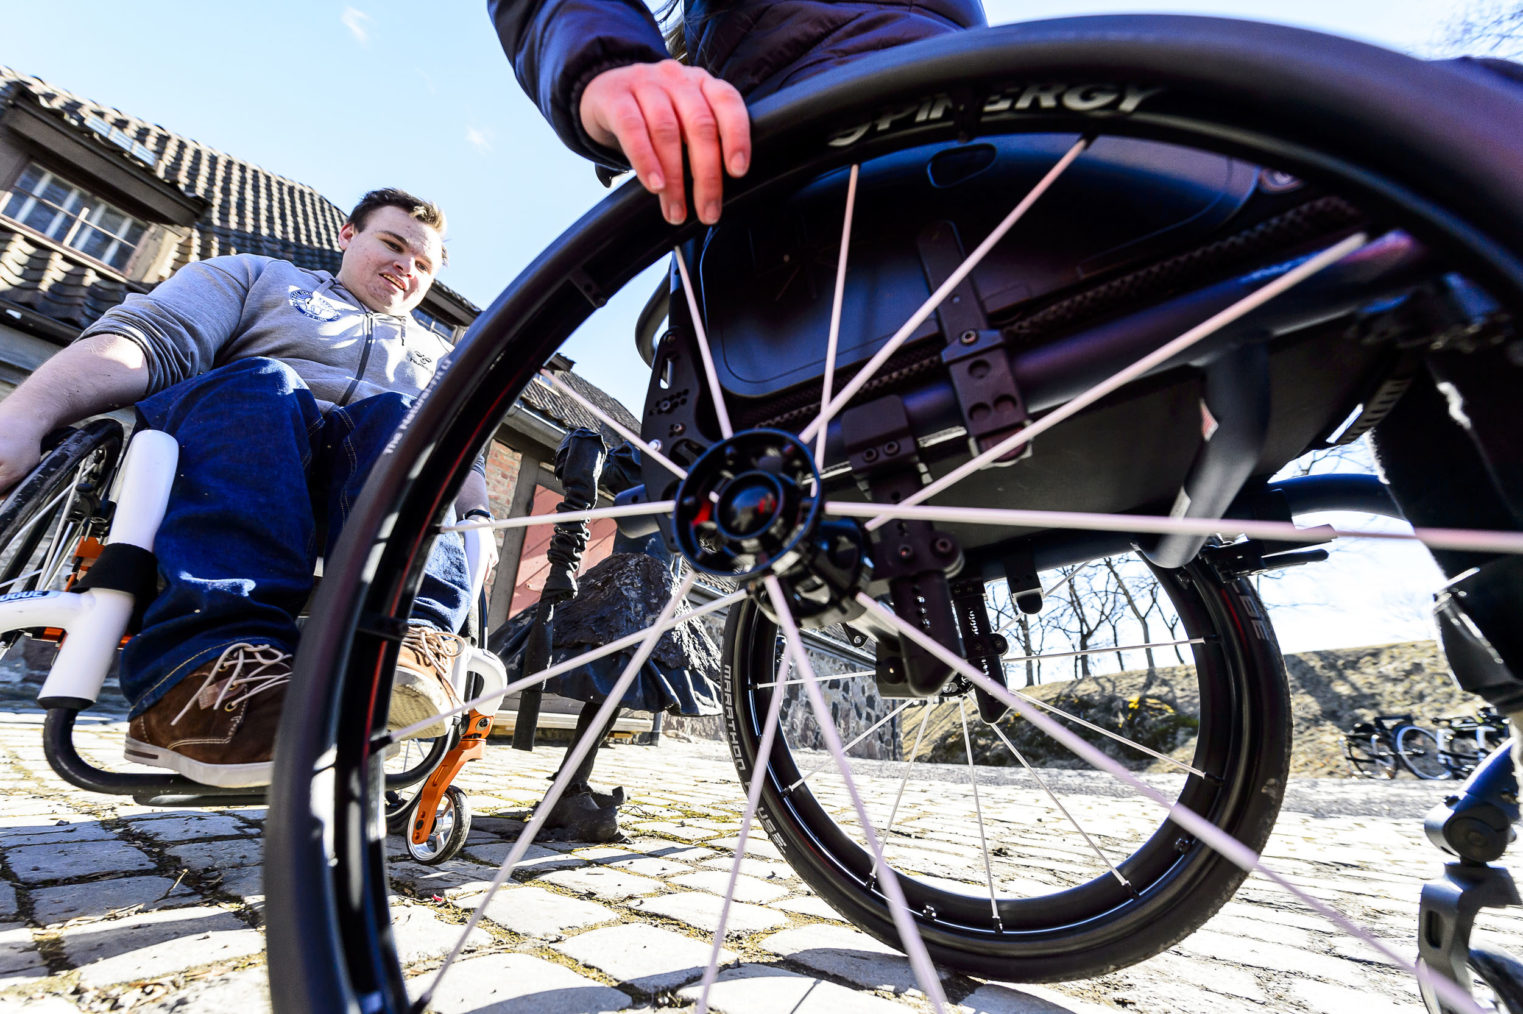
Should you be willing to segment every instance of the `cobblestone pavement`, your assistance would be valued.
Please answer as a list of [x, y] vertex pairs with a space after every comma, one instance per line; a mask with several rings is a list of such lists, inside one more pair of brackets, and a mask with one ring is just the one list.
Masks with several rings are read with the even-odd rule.
[[[43, 1014], [104, 1010], [163, 1011], [268, 1011], [262, 946], [261, 809], [156, 810], [68, 789], [45, 768], [37, 712], [0, 712], [0, 1012]], [[533, 849], [517, 880], [492, 902], [462, 961], [436, 996], [437, 1011], [568, 1012], [691, 1008], [736, 842], [743, 799], [721, 744], [667, 742], [657, 747], [618, 746], [600, 755], [598, 782], [626, 786], [625, 844], [597, 846], [555, 843]], [[1410, 980], [1261, 879], [1254, 879], [1201, 931], [1151, 961], [1096, 979], [1039, 986], [995, 983], [952, 974], [944, 982], [949, 998], [966, 1010], [994, 1014], [1091, 1014], [1118, 1009], [1172, 1014], [1272, 1011], [1378, 1014], [1422, 1010]], [[783, 864], [769, 841], [753, 839], [727, 937], [727, 966], [711, 1000], [725, 1014], [846, 1014], [928, 1010], [904, 959], [844, 923]], [[1407, 953], [1412, 952], [1419, 885], [1438, 870], [1437, 854], [1421, 840], [1420, 815], [1444, 788], [1430, 783], [1320, 780], [1297, 783], [1267, 853], [1277, 869]], [[396, 863], [394, 920], [409, 975], [426, 976], [453, 943], [529, 805], [541, 795], [561, 748], [519, 754], [503, 745], [465, 770], [476, 818], [465, 856], [440, 867]], [[79, 729], [80, 752], [102, 764], [119, 759], [123, 724], [104, 720]], [[1076, 809], [1101, 815], [1117, 806], [1093, 776], [1064, 773], [1058, 777]], [[936, 821], [944, 804], [933, 791], [907, 798], [901, 821]], [[1489, 915], [1488, 928], [1516, 950], [1523, 950], [1523, 923]]]

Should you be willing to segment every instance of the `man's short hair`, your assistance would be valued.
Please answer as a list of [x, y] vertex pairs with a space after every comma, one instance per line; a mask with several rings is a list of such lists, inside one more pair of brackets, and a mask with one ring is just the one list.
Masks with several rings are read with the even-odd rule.
[[[435, 229], [442, 237], [446, 230], [446, 215], [437, 205], [397, 188], [381, 188], [366, 193], [350, 213], [345, 224], [352, 224], [357, 232], [363, 230], [370, 214], [380, 208], [389, 206], [398, 208], [420, 222]], [[447, 251], [443, 251], [443, 260], [447, 265], [448, 259]]]

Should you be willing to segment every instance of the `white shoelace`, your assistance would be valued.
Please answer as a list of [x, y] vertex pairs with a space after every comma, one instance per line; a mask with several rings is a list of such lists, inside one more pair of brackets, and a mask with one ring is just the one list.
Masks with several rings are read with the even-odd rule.
[[[225, 649], [209, 671], [200, 689], [171, 721], [173, 725], [188, 713], [208, 686], [225, 677], [226, 681], [210, 707], [214, 709], [225, 706], [231, 707], [244, 702], [262, 692], [290, 683], [292, 654], [271, 646], [239, 642]], [[234, 691], [242, 689], [241, 695], [229, 698]]]
[[448, 675], [456, 658], [462, 653], [464, 646], [460, 638], [420, 625], [411, 625], [404, 636], [402, 644], [411, 649], [440, 676], [442, 682], [449, 686]]

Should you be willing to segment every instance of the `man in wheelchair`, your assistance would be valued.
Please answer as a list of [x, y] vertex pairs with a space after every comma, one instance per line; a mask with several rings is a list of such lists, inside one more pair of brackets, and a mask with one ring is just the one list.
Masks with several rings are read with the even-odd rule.
[[[132, 706], [126, 753], [130, 760], [171, 769], [205, 784], [236, 787], [268, 783], [274, 737], [289, 685], [299, 611], [311, 590], [317, 557], [331, 550], [371, 467], [451, 346], [410, 317], [445, 262], [443, 212], [398, 189], [366, 193], [340, 230], [342, 262], [337, 276], [268, 257], [240, 254], [190, 263], [147, 295], [129, 295], [0, 403], [0, 492], [13, 485], [39, 461], [41, 439], [53, 429], [123, 405], [135, 403], [138, 425], [166, 432], [180, 443], [179, 470], [155, 546], [162, 588], [122, 653], [120, 684]], [[456, 632], [469, 609], [469, 587], [462, 544], [457, 533], [435, 544], [402, 646], [388, 720], [393, 729], [427, 719], [454, 703], [448, 672], [462, 645]], [[490, 516], [480, 461], [454, 504], [459, 515]]]

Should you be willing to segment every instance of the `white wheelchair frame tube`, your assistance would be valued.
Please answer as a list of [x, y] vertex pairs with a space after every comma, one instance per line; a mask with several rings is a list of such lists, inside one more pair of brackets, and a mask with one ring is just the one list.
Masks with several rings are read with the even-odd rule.
[[[52, 627], [67, 632], [50, 672], [37, 697], [41, 700], [56, 698], [93, 702], [97, 699], [114, 654], [126, 631], [135, 605], [131, 593], [108, 589], [91, 589], [83, 592], [37, 591], [0, 596], [0, 631]], [[112, 497], [116, 507], [106, 545], [129, 544], [150, 551], [166, 508], [178, 461], [178, 446], [173, 437], [155, 430], [137, 433], [130, 442]]]

